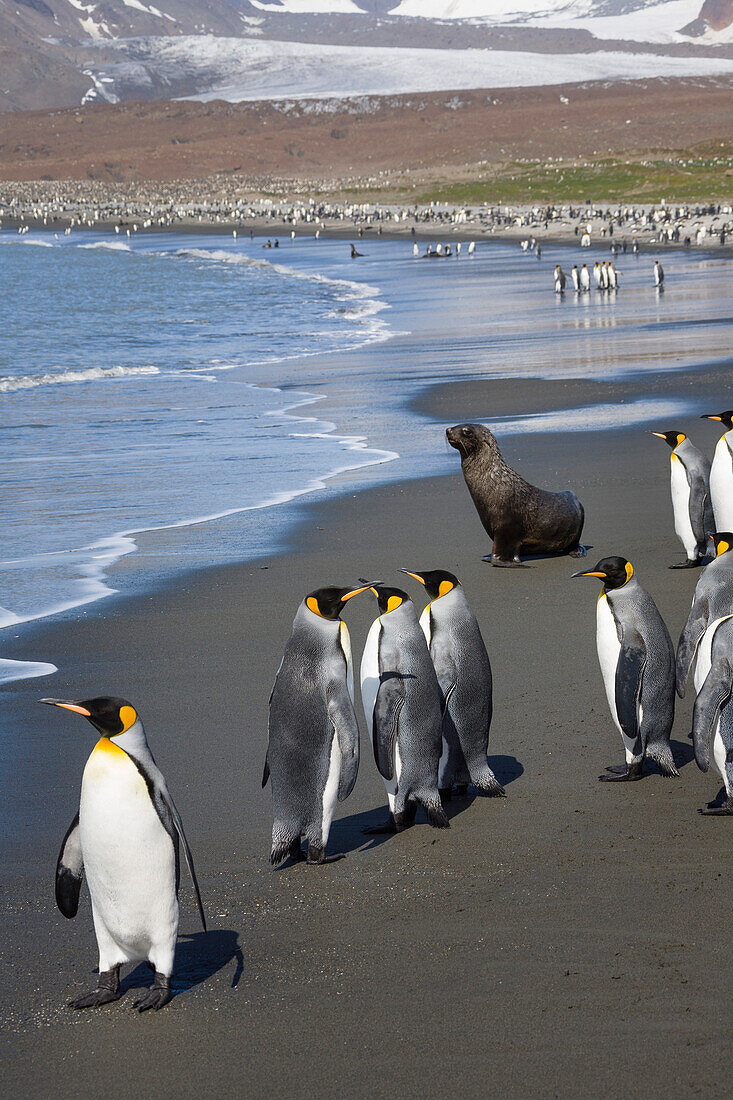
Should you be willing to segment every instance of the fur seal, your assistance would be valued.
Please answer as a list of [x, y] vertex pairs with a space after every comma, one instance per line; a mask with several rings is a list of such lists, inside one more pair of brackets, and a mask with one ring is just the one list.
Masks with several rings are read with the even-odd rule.
[[459, 451], [464, 478], [483, 525], [493, 542], [492, 554], [484, 559], [496, 566], [519, 566], [521, 550], [534, 554], [569, 554], [576, 557], [585, 556], [585, 549], [579, 544], [584, 522], [584, 508], [572, 491], [550, 492], [531, 485], [505, 463], [492, 433], [485, 425], [465, 423], [447, 429], [446, 434], [449, 444]]

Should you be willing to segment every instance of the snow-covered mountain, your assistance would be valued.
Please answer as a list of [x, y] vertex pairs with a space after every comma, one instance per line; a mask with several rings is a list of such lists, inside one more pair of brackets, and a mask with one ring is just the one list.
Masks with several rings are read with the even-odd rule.
[[[103, 100], [224, 94], [227, 87], [269, 98], [283, 94], [284, 82], [292, 96], [316, 94], [314, 88], [323, 86], [327, 95], [348, 94], [343, 80], [324, 81], [307, 59], [327, 57], [329, 48], [383, 51], [372, 75], [367, 70], [377, 57], [367, 52], [349, 54], [349, 64], [364, 76], [357, 82], [373, 94], [386, 93], [397, 85], [430, 90], [432, 70], [441, 88], [474, 86], [502, 67], [448, 59], [445, 50], [512, 51], [536, 55], [585, 54], [569, 71], [606, 73], [608, 63], [592, 55], [650, 50], [669, 55], [666, 67], [675, 69], [673, 54], [718, 59], [733, 52], [733, 0], [399, 0], [156, 0], [0, 0], [0, 110], [67, 105]], [[406, 51], [414, 47], [436, 51], [425, 62], [425, 72], [410, 77]], [[542, 65], [516, 59], [513, 83], [530, 83]], [[284, 81], [280, 63], [288, 55], [293, 79]], [[619, 77], [634, 64], [616, 65]], [[650, 75], [638, 60], [638, 76]], [[720, 71], [702, 64], [698, 72]], [[297, 71], [303, 76], [302, 86], [293, 78]], [[220, 40], [212, 52], [211, 37]]]
[[674, 0], [397, 0], [391, 3], [387, 0], [251, 0], [252, 6], [263, 12], [295, 15], [320, 14], [367, 14], [436, 21], [474, 21], [492, 25], [515, 24], [542, 27], [562, 27], [586, 29], [599, 38], [656, 42], [683, 41], [687, 38], [706, 36], [710, 42], [731, 40], [733, 19], [733, 0], [703, 0]]

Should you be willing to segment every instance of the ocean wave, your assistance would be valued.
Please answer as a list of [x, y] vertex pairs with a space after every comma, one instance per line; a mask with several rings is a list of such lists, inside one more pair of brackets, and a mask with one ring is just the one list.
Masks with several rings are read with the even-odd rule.
[[[334, 318], [339, 317], [362, 324], [389, 306], [382, 300], [380, 289], [370, 284], [328, 276], [315, 272], [302, 272], [286, 264], [276, 263], [261, 257], [256, 258], [222, 249], [184, 248], [176, 251], [175, 255], [213, 262], [224, 263], [270, 272], [287, 277], [327, 286], [334, 290], [337, 300], [359, 304], [344, 310], [332, 310], [327, 316]], [[386, 322], [380, 320], [375, 328], [373, 338], [388, 327]]]
[[131, 376], [148, 375], [154, 375], [160, 373], [157, 367], [150, 365], [128, 367], [116, 366], [107, 368], [99, 367], [90, 368], [83, 370], [64, 370], [57, 373], [48, 373], [36, 375], [18, 376], [0, 376], [0, 393], [7, 393], [49, 385], [68, 383], [77, 383], [100, 380], [114, 379]]
[[112, 241], [100, 241], [89, 243], [79, 244], [75, 247], [82, 249], [100, 249], [131, 252], [132, 250], [129, 244], [122, 241], [114, 240]]

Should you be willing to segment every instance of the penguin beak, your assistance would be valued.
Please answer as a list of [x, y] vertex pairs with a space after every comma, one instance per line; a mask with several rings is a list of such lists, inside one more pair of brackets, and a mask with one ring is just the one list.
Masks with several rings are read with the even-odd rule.
[[650, 431], [649, 435], [650, 434], [651, 434], [666, 441], [666, 439], [663, 433], [653, 432], [655, 431]]
[[586, 571], [584, 572], [579, 572], [572, 575], [571, 579], [582, 577], [595, 577], [601, 579], [607, 579], [607, 574], [603, 572], [595, 571]]
[[39, 701], [44, 704], [57, 706], [79, 714], [86, 717], [91, 717], [91, 713], [77, 702], [50, 698], [44, 698]]
[[351, 599], [353, 597], [367, 590], [371, 585], [365, 585], [365, 586], [354, 589], [348, 592], [341, 597], [341, 602], [344, 603]]
[[709, 419], [721, 422], [722, 421], [722, 417], [718, 415], [710, 414], [704, 414], [699, 418], [704, 419]]
[[424, 578], [418, 574], [410, 571], [404, 568], [400, 567], [398, 571], [403, 573], [412, 577], [425, 586], [426, 583]]

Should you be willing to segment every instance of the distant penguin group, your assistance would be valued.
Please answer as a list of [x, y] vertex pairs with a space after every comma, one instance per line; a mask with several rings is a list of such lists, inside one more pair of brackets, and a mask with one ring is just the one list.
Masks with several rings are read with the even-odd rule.
[[[620, 285], [619, 275], [612, 261], [595, 262], [593, 269], [593, 279], [598, 290], [617, 290]], [[574, 264], [572, 268], [570, 274], [573, 289], [577, 295], [591, 290], [591, 274], [587, 264], [583, 264], [580, 268]], [[563, 294], [566, 286], [566, 276], [561, 266], [557, 265], [554, 270], [554, 288], [556, 293]]]

